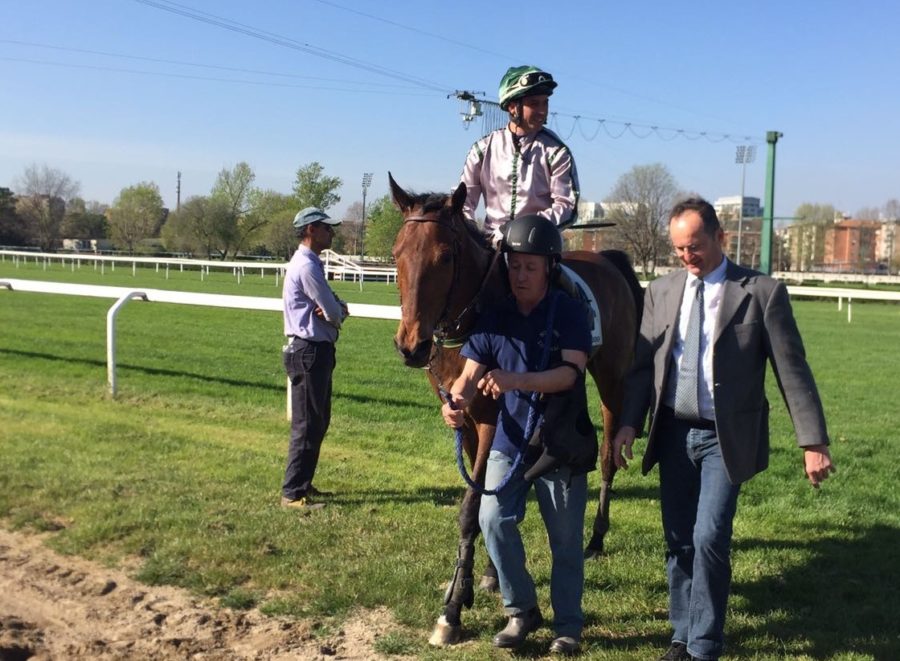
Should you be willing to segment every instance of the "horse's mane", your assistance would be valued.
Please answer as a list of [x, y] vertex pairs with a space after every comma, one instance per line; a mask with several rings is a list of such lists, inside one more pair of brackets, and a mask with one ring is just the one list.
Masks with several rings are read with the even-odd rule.
[[[421, 206], [421, 213], [438, 212], [443, 212], [449, 195], [445, 193], [441, 193], [431, 192], [432, 193], [411, 194], [411, 198], [413, 206]], [[482, 231], [473, 220], [460, 215], [459, 219], [473, 240], [481, 247], [492, 250], [492, 247]]]

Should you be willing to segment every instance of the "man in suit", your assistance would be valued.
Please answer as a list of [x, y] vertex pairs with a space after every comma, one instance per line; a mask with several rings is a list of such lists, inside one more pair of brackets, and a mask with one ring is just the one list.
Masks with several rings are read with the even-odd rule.
[[672, 644], [659, 660], [718, 659], [724, 647], [724, 622], [731, 577], [730, 554], [733, 521], [740, 485], [768, 466], [768, 405], [764, 389], [766, 361], [771, 363], [794, 426], [808, 478], [815, 488], [833, 471], [823, 410], [784, 285], [765, 275], [730, 262], [723, 254], [723, 232], [713, 207], [701, 198], [690, 198], [673, 207], [668, 231], [676, 254], [685, 268], [650, 283], [646, 294], [642, 323], [633, 366], [627, 378], [622, 424], [614, 440], [614, 457], [619, 468], [626, 468], [637, 431], [642, 428], [648, 410], [651, 414], [647, 448], [643, 460], [644, 475], [659, 462], [662, 517], [666, 542], [670, 622], [673, 628]]

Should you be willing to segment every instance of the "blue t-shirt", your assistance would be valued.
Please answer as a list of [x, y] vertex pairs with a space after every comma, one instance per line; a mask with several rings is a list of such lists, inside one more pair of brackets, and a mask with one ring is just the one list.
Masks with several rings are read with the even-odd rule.
[[[512, 372], [540, 372], [551, 296], [557, 297], [549, 366], [561, 361], [561, 350], [576, 350], [590, 354], [591, 340], [587, 309], [582, 302], [551, 288], [549, 293], [529, 315], [522, 315], [517, 308], [512, 296], [481, 315], [474, 331], [461, 351], [462, 356], [475, 361], [491, 370], [500, 369]], [[500, 405], [497, 429], [491, 448], [514, 458], [520, 448], [527, 442], [524, 436], [530, 408], [531, 391], [512, 390], [504, 393], [498, 401]]]

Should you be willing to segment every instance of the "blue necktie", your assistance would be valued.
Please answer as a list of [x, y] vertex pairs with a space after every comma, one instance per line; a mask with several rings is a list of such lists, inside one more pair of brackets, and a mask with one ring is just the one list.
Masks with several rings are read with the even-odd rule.
[[697, 281], [695, 298], [691, 308], [684, 343], [684, 347], [676, 385], [676, 391], [674, 407], [676, 417], [686, 419], [696, 420], [700, 419], [699, 404], [699, 390], [701, 363], [701, 357], [700, 344], [703, 326], [703, 320], [704, 302], [703, 298], [704, 284], [702, 279]]

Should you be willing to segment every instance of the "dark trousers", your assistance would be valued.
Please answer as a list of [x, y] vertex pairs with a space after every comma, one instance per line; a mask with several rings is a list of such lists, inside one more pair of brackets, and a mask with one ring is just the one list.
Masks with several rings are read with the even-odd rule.
[[306, 495], [312, 483], [318, 461], [321, 445], [329, 426], [331, 413], [332, 375], [335, 365], [335, 347], [331, 342], [313, 342], [295, 338], [285, 348], [283, 354], [284, 367], [291, 382], [291, 401], [292, 415], [290, 441], [282, 493], [285, 498], [298, 499]]
[[676, 418], [669, 411], [663, 410], [660, 415], [658, 435], [662, 517], [667, 547], [667, 572], [669, 587], [669, 616], [673, 629], [673, 642], [685, 643], [690, 654], [699, 659], [718, 659], [724, 646], [724, 625], [731, 578], [730, 554], [732, 529], [740, 486], [731, 484], [726, 472], [715, 430]]

